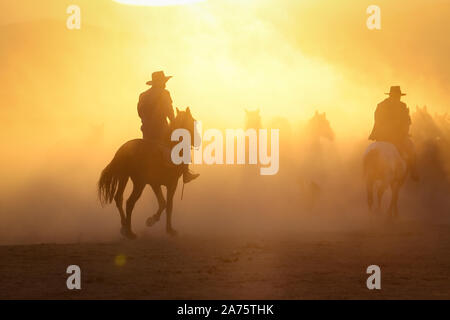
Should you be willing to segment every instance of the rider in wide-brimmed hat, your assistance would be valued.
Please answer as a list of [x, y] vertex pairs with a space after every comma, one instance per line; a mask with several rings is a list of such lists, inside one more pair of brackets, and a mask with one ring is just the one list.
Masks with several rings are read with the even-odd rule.
[[[168, 121], [172, 121], [175, 117], [170, 94], [168, 90], [166, 90], [166, 83], [172, 76], [166, 76], [163, 71], [157, 71], [152, 74], [152, 80], [145, 83], [152, 86], [140, 95], [138, 105], [138, 114], [142, 121], [141, 129], [143, 133], [143, 140], [155, 140], [164, 144], [167, 144], [167, 137], [170, 137], [170, 129]], [[188, 164], [183, 164], [184, 168], [183, 177], [183, 181], [187, 183], [195, 179], [200, 175], [189, 172]]]
[[172, 78], [172, 76], [166, 76], [163, 71], [157, 71], [152, 74], [152, 80], [147, 82], [146, 84], [149, 85], [161, 85], [165, 84], [168, 80]]
[[406, 159], [413, 179], [418, 181], [418, 176], [416, 168], [416, 157], [413, 143], [410, 138], [409, 132], [411, 121], [409, 110], [406, 104], [401, 101], [401, 96], [407, 95], [401, 91], [400, 86], [392, 86], [389, 93], [385, 93], [390, 96], [377, 105], [375, 113], [375, 121], [373, 129], [369, 137], [370, 140], [389, 142], [395, 145], [404, 158]]

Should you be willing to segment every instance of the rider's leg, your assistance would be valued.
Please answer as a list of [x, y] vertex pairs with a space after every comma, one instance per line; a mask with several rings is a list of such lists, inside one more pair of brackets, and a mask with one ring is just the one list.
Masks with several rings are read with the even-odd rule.
[[[183, 180], [184, 183], [188, 183], [193, 180], [199, 177], [199, 174], [195, 174], [190, 171], [189, 168], [189, 164], [186, 164], [182, 163], [181, 166], [182, 166]], [[171, 149], [167, 146], [162, 143], [159, 146], [165, 163], [169, 166], [173, 166], [175, 165], [172, 160], [171, 155]], [[167, 131], [154, 131], [156, 135], [159, 132], [161, 133], [155, 138], [153, 135], [148, 134], [148, 130], [143, 129], [144, 139], [146, 139], [153, 138], [158, 141], [165, 141], [164, 138], [165, 132], [169, 132], [167, 127]]]
[[[188, 183], [193, 180], [199, 177], [200, 174], [196, 174], [192, 173], [189, 169], [189, 164], [182, 163], [181, 165], [183, 176], [183, 181], [184, 183]], [[171, 167], [175, 166], [176, 165], [172, 162], [171, 155], [171, 150], [165, 146], [161, 146], [162, 153], [165, 160], [164, 163]]]
[[182, 164], [183, 180], [184, 183], [188, 183], [193, 180], [194, 180], [199, 177], [200, 174], [196, 174], [192, 173], [189, 169], [189, 164], [191, 161], [191, 155], [189, 151], [189, 163], [184, 163]]

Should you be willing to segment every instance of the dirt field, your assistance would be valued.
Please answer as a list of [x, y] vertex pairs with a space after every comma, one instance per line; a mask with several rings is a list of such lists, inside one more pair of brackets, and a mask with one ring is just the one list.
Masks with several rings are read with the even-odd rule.
[[[450, 225], [427, 225], [412, 223], [383, 224], [362, 230], [343, 232], [304, 232], [296, 234], [231, 237], [181, 235], [175, 238], [146, 235], [133, 242], [122, 240], [111, 243], [51, 244], [0, 247], [1, 299], [48, 299], [262, 299], [393, 299], [397, 298], [414, 299], [450, 299]], [[66, 267], [72, 264], [80, 265], [82, 272], [82, 291], [70, 291], [66, 289]], [[370, 291], [366, 288], [366, 267], [372, 264], [380, 265], [382, 274], [382, 289]]]

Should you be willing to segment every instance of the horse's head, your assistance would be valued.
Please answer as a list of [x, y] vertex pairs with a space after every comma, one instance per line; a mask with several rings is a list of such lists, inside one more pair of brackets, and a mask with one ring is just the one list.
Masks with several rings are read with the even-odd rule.
[[329, 122], [326, 117], [326, 113], [320, 113], [316, 111], [314, 116], [309, 120], [307, 127], [311, 135], [317, 138], [321, 138], [320, 137], [333, 141], [335, 136]]
[[260, 110], [258, 109], [251, 111], [245, 109], [246, 115], [246, 129], [252, 128], [253, 129], [257, 129], [261, 128], [261, 121]]
[[187, 107], [185, 111], [182, 111], [176, 108], [176, 116], [172, 123], [173, 127], [172, 130], [181, 129], [186, 129], [190, 133], [191, 139], [191, 145], [195, 147], [199, 147], [200, 146], [194, 143], [200, 144], [201, 140], [200, 133], [197, 128], [195, 124], [196, 120], [192, 115], [190, 108], [191, 107]]

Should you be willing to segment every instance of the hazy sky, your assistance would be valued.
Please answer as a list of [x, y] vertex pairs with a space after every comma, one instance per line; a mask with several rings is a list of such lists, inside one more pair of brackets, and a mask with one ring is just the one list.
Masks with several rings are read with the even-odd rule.
[[[100, 219], [95, 194], [95, 186], [99, 173], [123, 142], [142, 136], [136, 108], [137, 101], [153, 71], [162, 70], [174, 77], [167, 83], [176, 107], [191, 106], [194, 115], [207, 126], [234, 128], [244, 126], [244, 109], [260, 108], [264, 127], [275, 117], [287, 119], [295, 131], [318, 110], [325, 112], [336, 134], [336, 146], [331, 153], [337, 158], [346, 149], [358, 162], [373, 124], [373, 111], [391, 85], [400, 85], [407, 94], [403, 100], [412, 108], [426, 104], [432, 112], [449, 112], [450, 84], [450, 25], [450, 5], [448, 0], [369, 0], [209, 0], [191, 5], [162, 7], [139, 7], [122, 5], [109, 0], [9, 0], [0, 2], [0, 137], [2, 153], [0, 160], [0, 191], [9, 190], [20, 199], [22, 219], [30, 224], [27, 228], [17, 225], [21, 232], [45, 232], [49, 220], [40, 219], [45, 226], [39, 230], [35, 228], [36, 221], [27, 217], [39, 204], [43, 218], [56, 214], [55, 230], [62, 232], [57, 223], [77, 220], [81, 227], [70, 230], [76, 233], [86, 227], [83, 215]], [[211, 191], [210, 207], [204, 207], [205, 216], [210, 216], [211, 208], [217, 208], [216, 188], [226, 184], [223, 179], [235, 177], [231, 171], [224, 171], [223, 178], [205, 173], [189, 191], [193, 212], [199, 210], [196, 201], [204, 203], [204, 190]], [[70, 3], [81, 6], [82, 30], [71, 31], [66, 29], [67, 7]], [[377, 4], [381, 9], [381, 30], [371, 31], [366, 28], [367, 6]], [[295, 193], [297, 184], [296, 172], [289, 172], [289, 190]], [[222, 200], [230, 205], [243, 195], [230, 191], [230, 197]], [[12, 208], [16, 208], [15, 198], [2, 191], [0, 202], [7, 198]], [[108, 220], [113, 230], [117, 220]], [[297, 154], [304, 153], [297, 144]], [[13, 209], [9, 217], [17, 217]], [[355, 182], [359, 191], [361, 180]], [[351, 169], [359, 170], [359, 163]], [[287, 168], [280, 164], [281, 172]], [[91, 226], [97, 230], [98, 222]]]
[[[19, 2], [6, 1], [0, 4], [0, 23], [4, 24], [34, 20], [57, 19], [63, 22], [66, 18], [65, 10], [68, 4], [77, 4], [81, 7], [83, 23], [104, 28], [143, 34], [145, 36], [160, 35], [162, 41], [150, 45], [155, 48], [165, 45], [164, 33], [173, 43], [188, 39], [195, 43], [198, 52], [192, 52], [196, 57], [209, 58], [201, 56], [202, 47], [206, 50], [219, 50], [216, 55], [225, 54], [230, 61], [218, 60], [214, 63], [219, 63], [231, 73], [233, 67], [263, 76], [273, 77], [278, 66], [280, 74], [289, 70], [295, 71], [295, 76], [283, 74], [284, 79], [315, 82], [312, 69], [316, 70], [320, 81], [333, 88], [324, 87], [329, 95], [336, 84], [327, 82], [333, 77], [341, 84], [341, 77], [354, 82], [355, 90], [339, 93], [349, 95], [366, 94], [365, 89], [371, 89], [375, 86], [378, 92], [385, 91], [391, 83], [403, 85], [410, 95], [412, 103], [433, 103], [438, 110], [443, 110], [448, 99], [450, 69], [449, 64], [450, 42], [446, 36], [450, 30], [447, 20], [450, 15], [450, 6], [448, 0], [377, 1], [382, 13], [382, 31], [368, 31], [365, 25], [367, 16], [366, 9], [374, 1], [356, 0], [333, 1], [329, 0], [210, 0], [202, 3], [185, 6], [155, 7], [138, 7], [121, 5], [110, 0], [79, 0], [75, 1], [45, 0], [40, 1], [23, 0]], [[269, 65], [253, 66], [252, 60], [267, 59]]]

